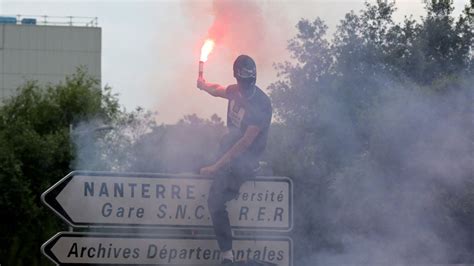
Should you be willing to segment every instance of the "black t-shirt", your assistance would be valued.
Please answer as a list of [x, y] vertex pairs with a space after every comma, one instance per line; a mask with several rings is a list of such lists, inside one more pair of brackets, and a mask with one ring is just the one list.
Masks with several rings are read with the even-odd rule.
[[231, 148], [244, 134], [248, 126], [253, 125], [257, 126], [261, 129], [259, 134], [248, 149], [238, 157], [234, 159], [232, 163], [242, 166], [254, 167], [266, 147], [267, 137], [272, 115], [272, 111], [271, 102], [269, 98], [262, 90], [255, 86], [255, 92], [247, 98], [240, 94], [238, 85], [234, 84], [226, 87], [226, 95], [228, 99], [227, 120], [227, 126], [229, 130], [229, 134], [225, 136], [221, 144], [221, 149], [224, 153]]

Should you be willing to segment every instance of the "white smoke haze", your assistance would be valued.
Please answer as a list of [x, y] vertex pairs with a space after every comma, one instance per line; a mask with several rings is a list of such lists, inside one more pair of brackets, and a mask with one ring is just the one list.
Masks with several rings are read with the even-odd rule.
[[196, 116], [187, 116], [175, 125], [162, 125], [156, 128], [149, 134], [145, 134], [134, 146], [132, 151], [133, 157], [137, 158], [130, 169], [135, 172], [152, 172], [175, 173], [190, 173], [197, 174], [200, 168], [214, 163], [220, 140], [226, 131], [224, 124], [217, 116], [207, 120], [201, 119]]
[[[312, 209], [314, 216], [322, 216], [329, 220], [331, 237], [338, 240], [341, 246], [337, 249], [322, 251], [299, 260], [296, 265], [405, 265], [462, 263], [473, 259], [472, 250], [464, 249], [472, 240], [454, 220], [448, 208], [447, 195], [460, 193], [466, 184], [473, 181], [474, 175], [472, 103], [472, 78], [467, 78], [461, 88], [454, 88], [438, 97], [416, 92], [414, 84], [397, 84], [390, 80], [386, 80], [380, 84], [386, 91], [379, 106], [371, 115], [373, 142], [368, 145], [380, 145], [381, 154], [366, 154], [362, 155], [341, 172], [332, 177], [331, 193], [326, 206], [320, 209]], [[389, 165], [394, 169], [380, 168], [381, 165]], [[332, 117], [336, 122], [339, 117]]]
[[[323, 222], [326, 227], [322, 229], [314, 225], [313, 231], [329, 229], [332, 243], [313, 254], [298, 252], [310, 246], [322, 246], [319, 239], [308, 239], [298, 226], [291, 235], [295, 244], [294, 265], [398, 265], [459, 263], [474, 260], [473, 251], [466, 248], [473, 241], [452, 218], [448, 205], [454, 203], [446, 201], [447, 195], [460, 193], [466, 184], [474, 179], [472, 100], [474, 79], [468, 76], [459, 88], [452, 88], [441, 96], [433, 96], [409, 82], [400, 83], [393, 78], [380, 75], [379, 85], [384, 91], [377, 107], [369, 114], [371, 143], [362, 143], [352, 131], [346, 106], [334, 94], [327, 99], [328, 112], [319, 114], [332, 131], [343, 137], [335, 149], [343, 151], [366, 145], [377, 148], [378, 154], [362, 154], [338, 173], [327, 177], [331, 181], [329, 197], [323, 202], [317, 202], [318, 184], [313, 184], [315, 193], [300, 201], [308, 204], [294, 206], [294, 211]], [[284, 15], [274, 11], [282, 8], [269, 2], [247, 1], [215, 1], [206, 5], [197, 1], [183, 2], [183, 14], [188, 15], [191, 28], [196, 30], [207, 23], [208, 27], [192, 36], [179, 36], [179, 41], [171, 50], [196, 59], [184, 64], [177, 62], [169, 67], [177, 69], [176, 75], [167, 78], [168, 92], [158, 106], [159, 116], [168, 117], [172, 121], [182, 117], [180, 112], [206, 114], [225, 112], [225, 101], [218, 101], [194, 88], [195, 83], [179, 82], [197, 76], [197, 56], [201, 42], [191, 52], [188, 45], [199, 37], [218, 36], [216, 48], [205, 67], [205, 75], [210, 81], [225, 84], [232, 83], [232, 62], [237, 54], [246, 53], [256, 57], [259, 79], [276, 81], [272, 63], [281, 61], [286, 42], [279, 34], [279, 28], [288, 29]], [[125, 141], [123, 153], [112, 152], [122, 159], [110, 162], [122, 171], [147, 172], [176, 172], [195, 171], [199, 165], [211, 159], [223, 130], [222, 123], [195, 122], [154, 128], [137, 142]], [[90, 135], [75, 139], [79, 154], [74, 168], [92, 170], [100, 168], [93, 159], [99, 146]], [[77, 126], [78, 131], [94, 131], [95, 123]], [[272, 14], [281, 24], [268, 25]], [[295, 184], [297, 188], [312, 183], [309, 175], [305, 183]], [[133, 157], [134, 162], [122, 163]], [[303, 221], [295, 221], [297, 226]]]
[[157, 114], [138, 108], [130, 113], [124, 110], [111, 121], [105, 121], [99, 118], [90, 119], [86, 121], [82, 121], [74, 125], [70, 125], [70, 135], [75, 151], [75, 156], [71, 166], [72, 170], [104, 171], [125, 172], [131, 170], [132, 165], [136, 163], [133, 149], [142, 138], [153, 130], [156, 126], [154, 118]]
[[99, 136], [103, 133], [99, 130], [105, 125], [100, 119], [96, 119], [91, 121], [83, 121], [75, 125], [70, 125], [70, 135], [72, 139], [74, 146], [76, 154], [75, 159], [72, 166], [72, 169], [79, 170], [93, 170], [98, 168], [97, 164], [100, 160], [100, 155], [101, 151], [98, 146], [98, 142]]
[[[308, 239], [297, 226], [303, 221], [296, 221], [294, 232], [290, 233], [295, 245], [294, 265], [400, 265], [457, 263], [472, 260], [472, 253], [464, 248], [469, 241], [461, 228], [451, 217], [445, 201], [445, 193], [460, 193], [467, 182], [472, 182], [474, 169], [472, 147], [473, 120], [466, 110], [471, 110], [472, 79], [467, 79], [461, 88], [436, 97], [422, 93], [411, 83], [400, 84], [384, 77], [379, 83], [386, 89], [377, 108], [370, 114], [372, 141], [369, 145], [377, 145], [381, 154], [363, 154], [334, 176], [329, 177], [331, 181], [330, 194], [324, 202], [315, 202], [315, 194], [299, 200], [309, 204], [293, 206], [295, 212], [304, 212], [306, 217], [312, 217], [325, 222], [335, 246], [324, 248], [313, 254], [302, 254], [297, 251], [304, 247], [321, 245], [318, 239]], [[189, 117], [177, 125], [163, 126], [151, 132], [144, 132], [138, 142], [125, 143], [122, 151], [119, 146], [106, 153], [110, 157], [103, 157], [108, 142], [97, 138], [113, 135], [113, 131], [99, 131], [104, 126], [100, 120], [82, 124], [75, 127], [73, 133], [78, 151], [76, 169], [97, 170], [112, 166], [118, 171], [179, 173], [196, 171], [200, 165], [211, 160], [224, 129], [219, 119], [213, 122], [201, 120], [196, 117]], [[344, 105], [329, 102], [336, 109], [324, 114], [335, 132], [343, 132], [347, 129]], [[339, 133], [345, 136], [338, 149], [364, 145], [351, 133]], [[309, 175], [305, 184], [296, 183], [296, 189], [302, 185], [307, 186], [313, 181]], [[147, 233], [139, 229], [132, 229], [136, 233]], [[107, 164], [97, 165], [100, 160], [106, 160]], [[112, 155], [130, 157], [118, 159]], [[302, 196], [295, 189], [296, 197]], [[133, 157], [137, 160], [125, 163]], [[388, 164], [389, 168], [379, 168]], [[317, 183], [313, 190], [318, 191]], [[255, 235], [264, 235], [256, 231]]]

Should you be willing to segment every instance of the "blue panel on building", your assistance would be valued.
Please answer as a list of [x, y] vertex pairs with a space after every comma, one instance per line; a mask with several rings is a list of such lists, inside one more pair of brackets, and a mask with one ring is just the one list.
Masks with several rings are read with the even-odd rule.
[[10, 17], [0, 16], [0, 24], [15, 24], [17, 23], [17, 19], [14, 17]]
[[36, 25], [37, 20], [33, 18], [25, 18], [21, 20], [21, 23], [24, 24], [32, 25]]

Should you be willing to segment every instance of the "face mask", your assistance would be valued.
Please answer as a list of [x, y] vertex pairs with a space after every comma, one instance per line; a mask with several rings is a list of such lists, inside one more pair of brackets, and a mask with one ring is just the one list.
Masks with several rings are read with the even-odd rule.
[[237, 78], [237, 82], [240, 87], [241, 87], [243, 91], [252, 90], [255, 84], [255, 79], [253, 78]]
[[255, 80], [254, 78], [250, 78], [244, 79], [239, 78], [238, 77], [237, 82], [241, 90], [242, 95], [245, 97], [250, 97], [255, 91]]

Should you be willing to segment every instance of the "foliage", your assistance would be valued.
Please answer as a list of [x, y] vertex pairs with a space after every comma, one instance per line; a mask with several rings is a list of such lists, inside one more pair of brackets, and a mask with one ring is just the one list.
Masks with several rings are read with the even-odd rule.
[[[1, 243], [0, 252], [0, 261], [7, 265], [46, 265], [46, 259], [40, 252], [39, 248], [43, 242], [61, 229], [66, 229], [64, 224], [40, 203], [40, 194], [73, 169], [76, 152], [80, 147], [72, 142], [73, 138], [86, 133], [77, 130], [80, 124], [86, 121], [102, 121], [102, 123], [123, 125], [137, 122], [136, 113], [128, 113], [120, 110], [117, 98], [112, 93], [110, 88], [100, 89], [98, 81], [88, 76], [83, 69], [78, 69], [77, 73], [69, 77], [62, 84], [45, 86], [33, 81], [27, 83], [18, 89], [18, 95], [5, 101], [0, 108], [0, 210], [3, 220], [0, 230]], [[110, 170], [112, 164], [108, 158], [99, 159], [101, 170]], [[93, 138], [104, 138], [104, 133], [96, 133]], [[112, 140], [116, 145], [122, 142]]]
[[[473, 141], [466, 132], [471, 131], [472, 101], [473, 60], [472, 47], [473, 39], [472, 18], [467, 9], [456, 19], [452, 17], [452, 4], [450, 0], [427, 1], [425, 17], [418, 21], [408, 17], [401, 23], [394, 22], [392, 16], [395, 10], [395, 2], [378, 0], [375, 4], [366, 3], [361, 13], [349, 12], [340, 23], [331, 41], [326, 36], [327, 26], [318, 18], [313, 21], [302, 19], [297, 25], [298, 34], [287, 44], [293, 61], [276, 64], [280, 80], [270, 85], [272, 101], [279, 123], [272, 126], [267, 155], [272, 163], [275, 174], [291, 176], [295, 182], [296, 195], [295, 206], [312, 206], [304, 211], [296, 211], [295, 237], [297, 263], [315, 264], [316, 259], [305, 262], [303, 258], [326, 251], [336, 253], [355, 246], [363, 247], [364, 243], [353, 243], [341, 240], [347, 238], [379, 239], [388, 231], [404, 233], [387, 218], [397, 215], [397, 210], [411, 210], [415, 216], [422, 213], [433, 220], [433, 234], [460, 250], [454, 255], [442, 257], [412, 234], [413, 241], [401, 244], [396, 241], [387, 245], [397, 247], [397, 258], [403, 263], [421, 262], [426, 263], [472, 261], [474, 246], [461, 235], [467, 232], [473, 237], [472, 226], [468, 225], [473, 218], [471, 210], [466, 211], [472, 204], [472, 168], [465, 166], [463, 160], [446, 157], [447, 152], [456, 158], [471, 157], [473, 152], [464, 146]], [[383, 259], [372, 261], [359, 256], [360, 261], [337, 261], [332, 263], [384, 263]], [[437, 198], [437, 206], [421, 198], [426, 194]], [[420, 239], [428, 237], [431, 232], [418, 228]], [[419, 205], [399, 199], [407, 198], [419, 200]], [[417, 248], [427, 248], [423, 254]], [[435, 214], [438, 207], [442, 210]]]

